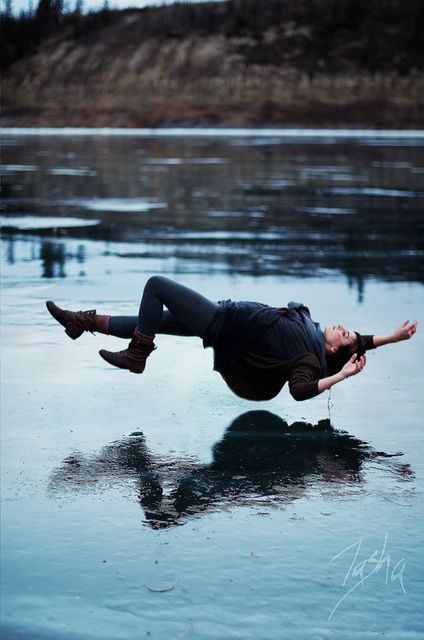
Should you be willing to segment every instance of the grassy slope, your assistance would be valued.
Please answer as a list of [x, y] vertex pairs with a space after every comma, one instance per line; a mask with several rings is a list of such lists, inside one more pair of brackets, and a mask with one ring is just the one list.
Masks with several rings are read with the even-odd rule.
[[41, 42], [36, 51], [18, 60], [7, 70], [3, 82], [3, 123], [41, 125], [144, 126], [199, 124], [341, 125], [395, 127], [424, 127], [424, 56], [421, 43], [424, 21], [424, 2], [420, 0], [366, 0], [285, 0], [236, 0], [220, 4], [166, 7], [89, 15], [76, 22], [70, 19], [53, 35]]

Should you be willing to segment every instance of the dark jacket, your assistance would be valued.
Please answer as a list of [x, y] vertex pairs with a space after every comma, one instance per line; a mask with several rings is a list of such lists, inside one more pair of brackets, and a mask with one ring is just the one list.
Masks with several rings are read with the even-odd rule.
[[[312, 338], [304, 328], [298, 318], [310, 318], [309, 309], [297, 303], [296, 309], [270, 307], [264, 304], [249, 302], [235, 302], [228, 300], [219, 303], [220, 307], [204, 338], [204, 347], [212, 346], [214, 350], [214, 370], [219, 372], [231, 390], [240, 397], [251, 400], [268, 400], [276, 396], [288, 381], [291, 395], [297, 400], [304, 400], [318, 395], [318, 380], [326, 374], [325, 365], [323, 335], [319, 332], [320, 337]], [[285, 353], [287, 354], [284, 360], [262, 355], [257, 348], [263, 334], [277, 322], [286, 322], [288, 338]]]
[[221, 375], [230, 389], [237, 395], [245, 399], [259, 401], [269, 400], [278, 395], [285, 383], [288, 382], [291, 395], [298, 401], [311, 398], [319, 394], [318, 383], [320, 376], [320, 367], [318, 359], [314, 354], [306, 353], [287, 361], [273, 361], [265, 362], [252, 352], [240, 357], [237, 363], [232, 366], [220, 371]]

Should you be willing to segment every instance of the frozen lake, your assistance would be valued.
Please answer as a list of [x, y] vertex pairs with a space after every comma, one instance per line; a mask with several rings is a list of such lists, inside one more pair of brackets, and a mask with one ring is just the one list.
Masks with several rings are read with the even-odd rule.
[[145, 280], [152, 274], [166, 274], [214, 299], [251, 299], [282, 307], [292, 299], [308, 304], [314, 319], [324, 325], [336, 321], [364, 333], [388, 334], [404, 320], [423, 319], [424, 137], [422, 133], [265, 132], [151, 135], [147, 132], [16, 132], [3, 131], [2, 290], [2, 637], [9, 639], [54, 640], [216, 639], [422, 639], [424, 631], [422, 604], [424, 452], [423, 416], [422, 326], [412, 341], [370, 351], [366, 371], [312, 400], [296, 404], [285, 388], [272, 402], [252, 403], [233, 396], [212, 366], [212, 354], [196, 339], [160, 335], [143, 377], [108, 367], [96, 352], [101, 348], [122, 348], [122, 340], [97, 334], [71, 341], [45, 311], [44, 301], [49, 298], [66, 307], [116, 314], [135, 314]]

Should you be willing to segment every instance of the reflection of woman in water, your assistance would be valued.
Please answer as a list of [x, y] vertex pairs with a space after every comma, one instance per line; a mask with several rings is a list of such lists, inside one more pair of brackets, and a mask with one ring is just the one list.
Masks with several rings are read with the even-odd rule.
[[407, 320], [389, 336], [363, 336], [340, 325], [326, 326], [323, 331], [311, 318], [308, 308], [301, 304], [292, 302], [282, 309], [255, 302], [236, 302], [228, 300], [215, 303], [189, 288], [161, 276], [155, 276], [146, 281], [138, 316], [112, 316], [98, 315], [95, 310], [74, 312], [62, 310], [50, 301], [46, 302], [48, 310], [71, 338], [76, 339], [85, 331], [104, 333], [131, 340], [127, 349], [117, 352], [101, 350], [100, 355], [111, 365], [137, 373], [143, 373], [147, 358], [156, 347], [153, 341], [157, 333], [199, 337], [203, 339], [203, 346], [214, 348], [214, 369], [219, 372], [233, 392], [243, 398], [254, 400], [267, 400], [276, 396], [287, 381], [292, 395], [297, 401], [309, 399], [329, 389], [335, 384], [362, 371], [366, 363], [365, 350], [411, 338], [417, 330], [417, 322], [410, 324]]
[[413, 479], [413, 472], [410, 466], [397, 460], [400, 454], [390, 454], [374, 450], [369, 444], [331, 426], [329, 420], [321, 420], [314, 425], [299, 421], [290, 425], [278, 416], [266, 411], [250, 411], [237, 417], [227, 428], [221, 439], [213, 445], [211, 462], [203, 464], [191, 456], [177, 457], [167, 454], [156, 455], [149, 449], [144, 435], [139, 432], [104, 447], [96, 455], [86, 455], [76, 452], [64, 460], [62, 465], [53, 471], [49, 485], [49, 494], [86, 492], [92, 489], [107, 491], [114, 484], [125, 486], [133, 481], [146, 520], [153, 529], [186, 523], [188, 518], [208, 512], [243, 506], [280, 508], [306, 495], [308, 488], [331, 484], [335, 495], [339, 495], [340, 500], [349, 499], [349, 485], [354, 485], [354, 492], [357, 496], [358, 486], [365, 482], [366, 462], [373, 461], [389, 471], [391, 479], [396, 478], [403, 482]]

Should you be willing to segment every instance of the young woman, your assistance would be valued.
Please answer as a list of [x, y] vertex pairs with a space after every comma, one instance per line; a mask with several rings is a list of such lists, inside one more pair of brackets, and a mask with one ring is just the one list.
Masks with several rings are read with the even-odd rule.
[[79, 338], [84, 331], [99, 332], [131, 340], [127, 349], [117, 352], [100, 350], [101, 357], [112, 365], [136, 373], [143, 373], [147, 358], [156, 347], [153, 341], [157, 333], [201, 337], [204, 347], [214, 348], [214, 370], [218, 371], [232, 391], [240, 397], [251, 400], [268, 400], [276, 396], [287, 381], [292, 395], [297, 401], [309, 399], [330, 388], [335, 384], [362, 371], [366, 363], [365, 350], [411, 338], [416, 333], [417, 323], [406, 321], [389, 336], [363, 336], [340, 325], [325, 326], [324, 331], [311, 318], [308, 308], [299, 303], [291, 302], [286, 307], [278, 308], [255, 302], [238, 302], [227, 300], [215, 303], [196, 292], [165, 277], [154, 276], [147, 281], [143, 293], [138, 316], [109, 316], [97, 314], [95, 310], [74, 312], [60, 309], [51, 300], [46, 303], [49, 312], [65, 328], [65, 332], [73, 339]]

